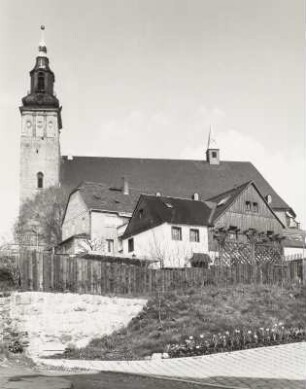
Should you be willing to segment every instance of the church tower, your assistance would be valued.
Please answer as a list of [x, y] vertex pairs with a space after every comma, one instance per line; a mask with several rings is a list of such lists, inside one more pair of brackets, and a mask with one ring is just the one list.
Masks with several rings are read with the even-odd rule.
[[22, 100], [22, 106], [20, 107], [21, 117], [20, 170], [20, 206], [28, 198], [32, 198], [43, 189], [52, 186], [60, 185], [60, 131], [62, 127], [61, 118], [61, 108], [59, 102], [54, 93], [54, 87], [55, 77], [49, 66], [49, 60], [47, 56], [47, 49], [44, 40], [44, 26], [41, 26], [41, 39], [38, 50], [38, 54], [34, 68], [30, 72], [30, 92]]

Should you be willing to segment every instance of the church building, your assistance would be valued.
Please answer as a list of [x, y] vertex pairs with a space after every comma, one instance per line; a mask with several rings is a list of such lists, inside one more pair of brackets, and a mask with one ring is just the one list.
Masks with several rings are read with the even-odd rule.
[[[269, 208], [285, 228], [298, 228], [295, 212], [275, 191], [251, 162], [231, 161], [223, 161], [218, 147], [211, 132], [210, 134], [206, 152], [203, 147], [203, 160], [180, 160], [164, 159], [95, 157], [62, 155], [60, 145], [60, 133], [62, 129], [61, 106], [54, 90], [55, 76], [50, 66], [43, 34], [44, 28], [42, 25], [42, 35], [34, 68], [30, 72], [30, 92], [22, 99], [21, 114], [20, 171], [20, 204], [46, 188], [53, 186], [66, 186], [71, 193], [66, 210], [66, 214], [63, 223], [63, 242], [77, 236], [88, 235], [90, 231], [89, 215], [100, 214], [116, 215], [126, 225], [132, 215], [141, 194], [190, 199], [208, 200], [248, 182], [253, 182]], [[108, 240], [116, 239], [113, 229]]]

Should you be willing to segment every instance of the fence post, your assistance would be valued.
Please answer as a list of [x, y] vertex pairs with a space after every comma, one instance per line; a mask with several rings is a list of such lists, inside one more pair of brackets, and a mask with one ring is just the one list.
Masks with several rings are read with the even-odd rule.
[[302, 261], [302, 281], [303, 285], [306, 285], [306, 258], [303, 258]]
[[32, 257], [31, 252], [28, 252], [27, 258], [28, 270], [28, 290], [32, 291], [33, 289], [33, 261]]

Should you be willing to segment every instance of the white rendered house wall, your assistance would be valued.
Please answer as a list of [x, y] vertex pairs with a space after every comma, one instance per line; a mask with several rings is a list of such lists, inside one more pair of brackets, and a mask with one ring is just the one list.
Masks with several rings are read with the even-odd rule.
[[[136, 256], [136, 258], [153, 260], [157, 260], [161, 267], [181, 267], [190, 266], [190, 259], [194, 253], [208, 253], [208, 230], [206, 226], [173, 225], [166, 223], [161, 225], [140, 233], [122, 241], [124, 256]], [[172, 227], [179, 228], [181, 231], [181, 240], [174, 240], [172, 234]], [[190, 230], [198, 230], [199, 242], [190, 241]], [[134, 250], [129, 252], [129, 240], [133, 238], [134, 244]]]
[[101, 212], [95, 211], [91, 211], [91, 240], [95, 251], [98, 251], [104, 254], [117, 254], [121, 249], [121, 243], [118, 238], [118, 227], [119, 227], [128, 222], [129, 218], [125, 216], [121, 216], [116, 213]]
[[77, 191], [70, 196], [69, 202], [67, 206], [65, 217], [62, 226], [62, 240], [65, 240], [73, 236], [80, 234], [89, 234], [90, 230], [89, 216], [89, 212], [79, 192]]

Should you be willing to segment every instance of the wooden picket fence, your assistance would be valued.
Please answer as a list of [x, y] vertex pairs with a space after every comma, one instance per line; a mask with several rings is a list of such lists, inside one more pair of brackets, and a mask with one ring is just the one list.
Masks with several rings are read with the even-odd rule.
[[21, 290], [74, 292], [74, 293], [133, 295], [180, 290], [190, 287], [200, 288], [209, 285], [222, 285], [227, 284], [250, 283], [278, 284], [292, 282], [305, 282], [305, 258], [287, 262], [255, 264], [238, 264], [231, 266], [212, 266], [208, 269], [199, 268], [151, 269], [146, 266], [116, 262], [111, 257], [95, 258], [70, 257], [66, 255], [55, 255], [48, 253], [43, 253], [26, 251], [18, 254], [17, 261], [20, 272], [20, 286]]

